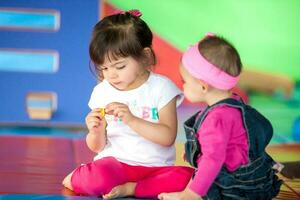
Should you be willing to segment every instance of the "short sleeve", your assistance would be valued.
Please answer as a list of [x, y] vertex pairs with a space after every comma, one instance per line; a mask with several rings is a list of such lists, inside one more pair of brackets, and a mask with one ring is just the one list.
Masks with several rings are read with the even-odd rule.
[[97, 94], [95, 91], [95, 88], [94, 88], [89, 101], [88, 104], [88, 106], [92, 109], [93, 109], [97, 108], [96, 104]]
[[106, 91], [104, 87], [105, 87], [104, 83], [102, 82], [100, 83], [94, 87], [93, 91], [92, 92], [90, 99], [88, 103], [88, 106], [92, 109], [105, 107], [106, 103], [104, 102], [103, 95], [101, 94], [105, 93], [102, 91]]
[[184, 97], [183, 93], [171, 80], [167, 79], [166, 78], [162, 84], [161, 84], [159, 88], [156, 92], [160, 94], [156, 94], [159, 96], [157, 105], [158, 111], [164, 107], [166, 105], [175, 97], [176, 97], [176, 106], [178, 107], [183, 101]]

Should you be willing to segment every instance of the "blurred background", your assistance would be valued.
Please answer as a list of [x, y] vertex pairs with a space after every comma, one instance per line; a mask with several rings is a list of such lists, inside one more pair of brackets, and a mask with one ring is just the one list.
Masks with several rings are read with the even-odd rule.
[[[86, 133], [84, 119], [89, 110], [87, 105], [91, 92], [97, 81], [89, 69], [90, 62], [88, 52], [88, 47], [93, 27], [98, 20], [119, 10], [139, 9], [143, 14], [142, 19], [149, 25], [154, 35], [153, 46], [158, 58], [158, 63], [154, 70], [169, 77], [181, 88], [181, 83], [178, 71], [181, 54], [190, 45], [198, 41], [208, 32], [213, 32], [228, 39], [239, 51], [244, 67], [239, 85], [234, 89], [243, 99], [262, 113], [273, 123], [274, 135], [268, 150], [275, 159], [299, 169], [300, 153], [300, 63], [299, 55], [300, 43], [300, 0], [255, 0], [251, 1], [229, 0], [212, 1], [208, 0], [106, 0], [39, 0], [0, 0], [0, 160], [0, 193], [4, 194], [3, 198], [10, 198], [9, 194], [57, 194], [72, 195], [66, 191], [62, 192], [61, 179], [78, 164], [90, 161], [93, 155], [85, 146], [84, 137]], [[199, 105], [194, 105], [186, 101], [178, 108], [179, 122], [177, 144], [178, 157], [177, 164], [184, 164], [181, 160], [182, 145], [184, 141], [182, 123], [186, 118], [199, 109]], [[297, 169], [290, 176], [299, 178]], [[57, 200], [66, 197], [56, 196]]]

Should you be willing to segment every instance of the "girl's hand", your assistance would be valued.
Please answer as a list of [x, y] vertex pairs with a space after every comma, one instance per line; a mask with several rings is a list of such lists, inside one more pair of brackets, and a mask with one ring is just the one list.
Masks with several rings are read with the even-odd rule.
[[106, 127], [106, 121], [102, 115], [101, 114], [101, 108], [95, 108], [97, 109], [93, 109], [90, 113], [89, 112], [85, 119], [86, 124], [89, 131], [89, 132], [93, 133], [97, 133], [101, 132], [102, 129]]
[[130, 112], [129, 107], [125, 104], [117, 102], [113, 102], [113, 103], [108, 104], [105, 109], [105, 113], [113, 115], [121, 119], [126, 124], [127, 124], [137, 118]]

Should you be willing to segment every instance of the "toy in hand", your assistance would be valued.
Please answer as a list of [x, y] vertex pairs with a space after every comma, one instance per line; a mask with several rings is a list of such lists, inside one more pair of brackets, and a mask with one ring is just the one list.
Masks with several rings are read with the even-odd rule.
[[100, 115], [102, 119], [105, 115], [105, 108], [100, 108]]

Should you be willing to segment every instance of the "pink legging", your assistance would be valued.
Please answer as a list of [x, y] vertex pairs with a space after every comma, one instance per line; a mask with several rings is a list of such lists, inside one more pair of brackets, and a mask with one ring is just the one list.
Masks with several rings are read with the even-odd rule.
[[159, 193], [166, 192], [175, 192], [184, 190], [190, 179], [195, 169], [189, 167], [179, 166], [154, 167], [134, 166], [128, 165], [118, 161], [112, 157], [106, 157], [90, 163], [80, 166], [74, 170], [74, 172], [71, 178], [71, 182], [74, 192], [81, 194], [88, 195], [101, 196], [111, 191], [112, 188], [118, 185], [128, 182], [136, 182], [137, 184], [135, 190], [135, 197], [146, 198], [155, 198]]

